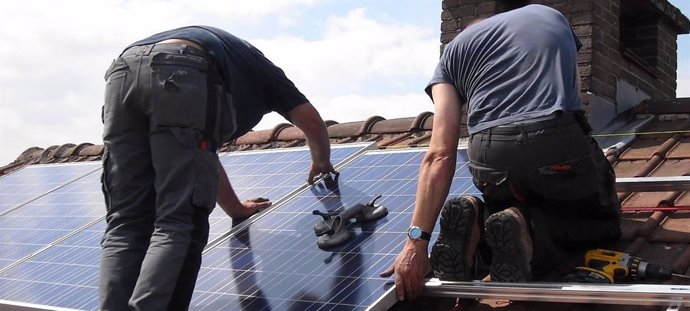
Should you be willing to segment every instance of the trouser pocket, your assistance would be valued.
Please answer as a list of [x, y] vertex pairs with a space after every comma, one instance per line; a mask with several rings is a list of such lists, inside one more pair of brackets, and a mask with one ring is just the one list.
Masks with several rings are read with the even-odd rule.
[[200, 149], [197, 152], [193, 166], [194, 166], [194, 186], [192, 197], [192, 203], [194, 206], [204, 208], [210, 213], [215, 206], [217, 198], [218, 176], [218, 159], [215, 153]]
[[129, 75], [130, 77], [129, 67], [125, 59], [117, 58], [107, 70], [105, 76], [106, 83], [105, 90], [105, 98], [101, 116], [104, 125], [103, 136], [105, 137], [112, 133], [121, 131], [126, 125], [127, 119], [123, 101], [124, 101]]
[[151, 84], [151, 97], [153, 101], [151, 118], [154, 127], [161, 126], [191, 128], [201, 130], [205, 129], [208, 98], [207, 77], [208, 62], [202, 57], [196, 55], [167, 53], [161, 52], [152, 57], [151, 67], [152, 71]]
[[597, 193], [599, 182], [596, 175], [596, 168], [594, 167], [591, 154], [586, 154], [575, 158], [539, 167], [538, 169], [541, 180], [543, 195], [544, 199], [551, 200], [568, 200], [583, 199]]
[[511, 204], [516, 202], [517, 200], [512, 192], [509, 179], [509, 173], [508, 169], [491, 167], [483, 164], [472, 161], [469, 164], [469, 169], [472, 176], [474, 185], [483, 195], [490, 211], [493, 212], [500, 210], [502, 205]]

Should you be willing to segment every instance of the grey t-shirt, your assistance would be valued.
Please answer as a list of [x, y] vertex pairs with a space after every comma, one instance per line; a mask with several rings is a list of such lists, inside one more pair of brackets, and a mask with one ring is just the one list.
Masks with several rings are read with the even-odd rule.
[[434, 84], [446, 82], [454, 85], [462, 100], [468, 104], [468, 132], [472, 134], [488, 128], [545, 116], [558, 111], [578, 111], [582, 107], [576, 81], [577, 51], [581, 45], [564, 16], [556, 10], [542, 5], [529, 5], [524, 7], [496, 15], [472, 25], [460, 33], [446, 46], [433, 76], [425, 90], [431, 97], [431, 88]]

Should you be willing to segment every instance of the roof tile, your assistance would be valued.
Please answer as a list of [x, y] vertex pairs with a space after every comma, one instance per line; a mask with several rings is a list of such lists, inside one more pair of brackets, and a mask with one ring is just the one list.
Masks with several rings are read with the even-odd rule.
[[630, 147], [622, 153], [619, 157], [620, 160], [645, 160], [649, 159], [652, 154], [658, 153], [663, 150], [659, 150], [661, 145], [665, 143], [667, 139], [663, 138], [646, 138], [642, 139], [638, 138], [638, 139], [634, 141]]
[[382, 120], [377, 121], [379, 122], [374, 122], [369, 129], [370, 134], [371, 133], [389, 134], [394, 133], [407, 133], [414, 129], [412, 125], [416, 118], [398, 118], [400, 119]]
[[396, 145], [401, 141], [409, 137], [410, 135], [409, 133], [405, 132], [406, 133], [388, 135], [384, 135], [383, 134], [384, 138], [380, 140], [377, 144], [379, 148], [385, 148], [387, 147]]
[[362, 129], [365, 123], [364, 121], [359, 121], [357, 122], [353, 122], [343, 123], [332, 125], [327, 128], [330, 138], [349, 138], [356, 137], [362, 134]]
[[285, 124], [287, 125], [286, 126], [282, 127], [278, 130], [274, 139], [282, 141], [302, 140], [306, 139], [304, 133], [300, 129], [295, 126]]
[[666, 157], [669, 159], [690, 159], [690, 137], [683, 137], [667, 154]]
[[650, 240], [655, 242], [690, 243], [690, 227], [687, 220], [690, 219], [690, 211], [677, 211], [672, 213], [665, 218], [658, 229], [655, 230]]
[[272, 129], [266, 129], [268, 130], [251, 131], [240, 137], [235, 140], [234, 144], [239, 145], [252, 145], [263, 144], [268, 142], [272, 139], [274, 130]]

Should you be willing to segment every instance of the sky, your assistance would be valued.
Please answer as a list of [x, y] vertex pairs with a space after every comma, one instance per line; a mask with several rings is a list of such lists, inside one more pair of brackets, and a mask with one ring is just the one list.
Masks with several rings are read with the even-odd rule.
[[[46, 148], [53, 145], [89, 143], [101, 144], [102, 123], [100, 117], [105, 83], [103, 76], [111, 61], [130, 43], [161, 31], [188, 25], [210, 25], [224, 29], [252, 43], [281, 68], [318, 109], [324, 119], [342, 123], [363, 120], [375, 115], [389, 119], [415, 116], [424, 111], [433, 111], [433, 106], [423, 90], [435, 67], [439, 54], [441, 0], [254, 0], [250, 1], [196, 0], [34, 0], [30, 1], [1, 1], [0, 6], [0, 130], [0, 166], [9, 164], [30, 147]], [[678, 97], [690, 97], [690, 35], [679, 36]], [[254, 129], [266, 129], [286, 121], [276, 114], [269, 114]], [[686, 15], [690, 17], [690, 0], [669, 0]]]

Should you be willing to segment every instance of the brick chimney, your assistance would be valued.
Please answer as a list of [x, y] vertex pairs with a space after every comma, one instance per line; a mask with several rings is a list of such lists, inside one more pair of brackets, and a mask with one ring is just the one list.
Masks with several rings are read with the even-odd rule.
[[451, 41], [462, 28], [477, 17], [486, 17], [529, 4], [543, 4], [557, 9], [567, 17], [583, 44], [578, 56], [578, 63], [582, 77], [582, 91], [588, 114], [595, 131], [602, 129], [619, 114], [639, 104], [642, 100], [650, 98], [662, 100], [676, 98], [677, 58], [677, 36], [690, 32], [690, 20], [666, 0], [536, 0], [532, 1], [510, 0], [443, 0], [442, 5], [441, 40], [442, 46]]

